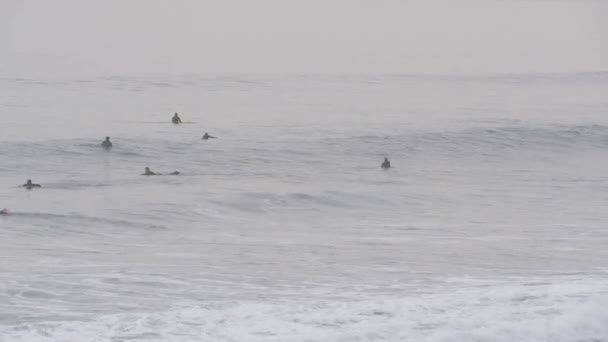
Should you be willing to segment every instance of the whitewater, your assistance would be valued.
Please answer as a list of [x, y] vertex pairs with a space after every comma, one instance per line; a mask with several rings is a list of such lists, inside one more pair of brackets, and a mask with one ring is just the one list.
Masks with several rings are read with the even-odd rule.
[[[225, 75], [127, 76], [75, 78], [0, 78], [0, 209], [9, 208], [12, 214], [0, 217], [0, 341], [569, 341], [608, 341], [608, 72], [444, 76], [418, 75]], [[158, 172], [181, 171], [179, 176], [142, 177], [144, 166]], [[43, 187], [29, 191], [19, 187], [29, 178]], [[115, 143], [111, 152], [99, 147], [106, 135]], [[172, 126], [169, 119], [177, 111], [185, 124]], [[379, 169], [384, 156], [392, 160], [392, 170]], [[200, 138], [206, 132], [219, 138], [205, 141]]]

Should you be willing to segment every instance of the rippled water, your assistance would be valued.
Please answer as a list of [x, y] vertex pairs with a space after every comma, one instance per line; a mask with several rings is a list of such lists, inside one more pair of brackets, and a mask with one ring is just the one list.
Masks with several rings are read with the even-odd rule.
[[[488, 77], [356, 76], [205, 76], [75, 79], [0, 79], [0, 183], [2, 206], [10, 209], [12, 214], [0, 217], [0, 341], [608, 341], [608, 228], [608, 163], [605, 158], [608, 147], [608, 73], [517, 75]], [[158, 172], [181, 171], [181, 176], [139, 177], [146, 165]], [[29, 191], [16, 187], [30, 177], [43, 187]], [[109, 152], [98, 147], [104, 136], [111, 135], [115, 147]], [[186, 124], [177, 127], [168, 121], [177, 110]], [[383, 172], [378, 166], [387, 155], [395, 167]], [[220, 139], [204, 141], [199, 139], [206, 130]]]

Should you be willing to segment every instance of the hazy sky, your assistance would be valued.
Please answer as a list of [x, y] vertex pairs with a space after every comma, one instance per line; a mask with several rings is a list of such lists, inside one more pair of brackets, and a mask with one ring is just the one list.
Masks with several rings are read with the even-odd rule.
[[539, 72], [608, 70], [608, 0], [246, 0], [0, 0], [0, 73], [4, 76], [62, 74], [69, 75], [92, 74], [163, 74], [249, 72], [321, 72], [470, 73]]

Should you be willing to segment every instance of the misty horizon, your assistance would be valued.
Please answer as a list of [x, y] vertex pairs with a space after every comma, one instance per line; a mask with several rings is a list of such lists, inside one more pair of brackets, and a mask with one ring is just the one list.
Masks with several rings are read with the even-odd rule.
[[313, 1], [306, 2], [267, 0], [252, 3], [236, 0], [224, 2], [183, 0], [178, 2], [132, 0], [127, 2], [114, 0], [89, 3], [73, 0], [47, 2], [31, 0], [1, 0], [0, 31], [1, 48], [0, 73], [4, 76], [25, 76], [238, 74], [312, 73], [449, 75], [480, 74], [570, 73], [608, 70], [608, 48], [605, 43], [608, 30], [608, 24], [604, 19], [608, 13], [608, 1], [489, 1], [467, 0], [456, 3], [444, 1], [351, 1], [337, 0], [329, 2]]

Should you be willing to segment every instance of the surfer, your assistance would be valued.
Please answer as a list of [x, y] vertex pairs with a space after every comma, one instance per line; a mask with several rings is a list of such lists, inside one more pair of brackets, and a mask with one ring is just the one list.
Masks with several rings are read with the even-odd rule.
[[156, 173], [151, 171], [149, 167], [145, 167], [145, 172], [142, 174], [140, 174], [145, 176], [158, 175], [180, 175], [180, 173], [179, 171], [175, 171], [168, 174]]
[[212, 139], [216, 139], [216, 137], [214, 136], [209, 135], [207, 132], [205, 132], [202, 138], [204, 140]]
[[145, 167], [145, 172], [142, 174], [141, 175], [149, 176], [152, 175], [157, 175], [157, 174], [151, 171], [149, 167]]
[[7, 209], [3, 209], [1, 210], [0, 211], [0, 215], [9, 215], [10, 213], [11, 212]]
[[175, 124], [180, 124], [182, 123], [181, 119], [178, 114], [179, 113], [175, 113], [172, 119], [172, 123]]
[[102, 142], [101, 146], [106, 149], [109, 149], [113, 147], [111, 140], [110, 142], [110, 137], [106, 137], [104, 141]]
[[387, 169], [391, 168], [391, 164], [389, 160], [387, 159], [389, 158], [385, 158], [382, 164], [381, 163], [381, 168], [383, 169]]
[[42, 186], [39, 184], [34, 184], [31, 179], [28, 179], [26, 183], [21, 186], [24, 187], [29, 190], [31, 190], [33, 188], [38, 188]]

